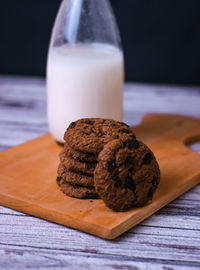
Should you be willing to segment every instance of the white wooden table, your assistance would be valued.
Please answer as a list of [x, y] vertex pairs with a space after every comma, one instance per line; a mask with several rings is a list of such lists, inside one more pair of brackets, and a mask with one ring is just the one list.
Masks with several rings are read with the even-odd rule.
[[[161, 269], [165, 270], [180, 269], [200, 269], [200, 187], [197, 186], [159, 211], [149, 218], [114, 241], [107, 241], [78, 231], [17, 212], [0, 206], [0, 269], [92, 269], [102, 269], [106, 270], [115, 269], [131, 270], [144, 269]], [[48, 129], [46, 115], [45, 80], [40, 78], [0, 76], [0, 151], [47, 133]], [[145, 113], [156, 112], [174, 113], [200, 117], [200, 87], [178, 87], [155, 85], [134, 84], [125, 85], [124, 106], [125, 111], [124, 120], [132, 125], [138, 124]], [[196, 144], [195, 149], [200, 152], [199, 144]]]

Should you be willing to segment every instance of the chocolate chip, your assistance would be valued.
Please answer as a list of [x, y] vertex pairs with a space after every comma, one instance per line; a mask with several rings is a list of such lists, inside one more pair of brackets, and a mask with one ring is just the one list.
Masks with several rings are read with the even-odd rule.
[[138, 149], [139, 147], [139, 142], [136, 140], [132, 140], [128, 139], [124, 141], [124, 147], [127, 147], [129, 149]]
[[95, 121], [87, 120], [84, 122], [89, 125], [94, 125]]
[[60, 176], [59, 175], [56, 179], [57, 182], [59, 183], [61, 181], [62, 177]]
[[151, 153], [147, 153], [143, 159], [142, 161], [144, 165], [145, 163], [145, 165], [151, 163], [152, 157]]
[[154, 197], [153, 196], [153, 191], [152, 186], [149, 190], [148, 194], [146, 195], [150, 198]]
[[118, 179], [114, 184], [115, 187], [117, 188], [122, 186], [122, 183], [120, 179]]
[[131, 138], [136, 139], [136, 135], [130, 135]]
[[131, 176], [128, 176], [126, 179], [126, 185], [125, 183], [126, 188], [127, 188], [133, 191], [137, 188], [136, 187], [133, 180]]
[[114, 127], [117, 125], [113, 123], [112, 124], [111, 122], [111, 126]]
[[76, 122], [72, 122], [69, 126], [69, 128], [75, 128], [76, 124]]
[[134, 162], [133, 158], [129, 157], [128, 156], [124, 162], [124, 165], [127, 167], [134, 164]]
[[135, 166], [130, 166], [128, 169], [128, 171], [129, 173], [133, 173], [134, 167]]
[[115, 159], [112, 159], [107, 162], [107, 166], [108, 172], [112, 172], [116, 166], [116, 162]]
[[112, 178], [116, 183], [119, 179], [119, 173], [117, 169], [113, 172], [112, 177]]
[[119, 133], [123, 133], [128, 134], [132, 132], [128, 129], [123, 128], [125, 129], [121, 129], [120, 128]]
[[106, 135], [102, 132], [101, 131], [98, 135], [99, 137], [104, 138], [105, 136]]
[[88, 127], [89, 126], [84, 126], [84, 129], [87, 129]]
[[118, 135], [114, 135], [114, 139], [118, 139], [120, 137]]

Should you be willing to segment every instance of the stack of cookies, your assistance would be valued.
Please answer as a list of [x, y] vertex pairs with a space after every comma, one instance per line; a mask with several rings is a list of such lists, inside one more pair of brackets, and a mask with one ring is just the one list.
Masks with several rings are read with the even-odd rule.
[[134, 139], [135, 136], [129, 126], [124, 123], [113, 120], [107, 119], [91, 118], [93, 119], [82, 119], [75, 122], [72, 122], [66, 131], [64, 136], [65, 142], [64, 148], [60, 154], [60, 163], [58, 169], [57, 183], [60, 185], [61, 189], [66, 195], [82, 199], [87, 198], [97, 198], [99, 197], [95, 190], [94, 181], [94, 171], [96, 167], [98, 156], [104, 145], [111, 140], [121, 137], [126, 137], [129, 133]]
[[66, 131], [64, 136], [65, 142], [64, 148], [60, 154], [60, 163], [58, 169], [58, 173], [57, 182], [61, 189], [66, 195], [80, 199], [91, 198], [101, 198], [108, 207], [115, 211], [124, 211], [136, 206], [142, 206], [152, 199], [154, 193], [158, 186], [160, 178], [160, 172], [158, 164], [152, 151], [143, 143], [137, 140], [135, 135], [130, 127], [124, 123], [109, 119], [92, 118], [88, 118], [72, 122]]

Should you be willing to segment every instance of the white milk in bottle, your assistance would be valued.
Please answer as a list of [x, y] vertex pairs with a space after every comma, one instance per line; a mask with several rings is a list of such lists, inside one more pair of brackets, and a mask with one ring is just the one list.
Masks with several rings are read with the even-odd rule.
[[121, 121], [122, 119], [122, 94], [124, 75], [124, 70], [123, 55], [121, 50], [111, 45], [97, 43], [91, 44], [86, 44], [82, 44], [70, 45], [66, 44], [60, 47], [52, 47], [49, 52], [47, 71], [48, 97], [48, 116], [50, 132], [57, 141], [64, 142], [63, 138], [65, 130], [71, 122], [83, 118], [90, 117], [109, 118]]

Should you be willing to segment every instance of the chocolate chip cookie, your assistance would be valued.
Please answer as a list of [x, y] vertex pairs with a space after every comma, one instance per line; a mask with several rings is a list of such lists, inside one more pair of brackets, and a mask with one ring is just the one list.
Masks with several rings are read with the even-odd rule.
[[98, 158], [98, 162], [94, 174], [95, 186], [98, 193], [108, 207], [115, 211], [124, 211], [136, 206], [142, 206], [152, 199], [154, 193], [158, 186], [160, 178], [160, 172], [158, 164], [152, 151], [143, 143], [131, 137], [127, 139], [121, 138], [108, 142], [100, 153]]
[[95, 188], [89, 187], [84, 187], [77, 185], [73, 185], [67, 182], [60, 176], [57, 177], [57, 182], [60, 187], [61, 191], [65, 194], [71, 197], [82, 199], [94, 198], [98, 198], [98, 194], [96, 193]]
[[64, 138], [70, 147], [78, 151], [89, 153], [98, 154], [102, 150], [104, 145], [108, 142], [114, 139], [120, 138], [127, 137], [127, 133], [128, 134], [135, 138], [135, 136], [132, 131], [130, 127], [124, 123], [117, 121], [109, 119], [93, 118], [84, 118], [86, 119], [77, 120], [76, 122], [72, 122], [67, 129], [65, 133]]
[[60, 154], [60, 160], [63, 165], [64, 165], [67, 170], [80, 173], [78, 172], [84, 173], [89, 175], [93, 175], [95, 167], [96, 167], [96, 161], [95, 163], [91, 163], [81, 162], [77, 160], [67, 157], [64, 150], [62, 150]]
[[58, 176], [60, 176], [67, 182], [73, 185], [78, 185], [86, 187], [94, 187], [94, 178], [93, 176], [82, 173], [78, 173], [67, 170], [64, 166], [65, 165], [60, 164], [58, 168]]
[[81, 152], [79, 151], [77, 151], [69, 146], [66, 142], [64, 146], [64, 151], [66, 155], [67, 156], [71, 158], [82, 162], [86, 162], [90, 163], [97, 162], [97, 158], [98, 156], [94, 154]]

